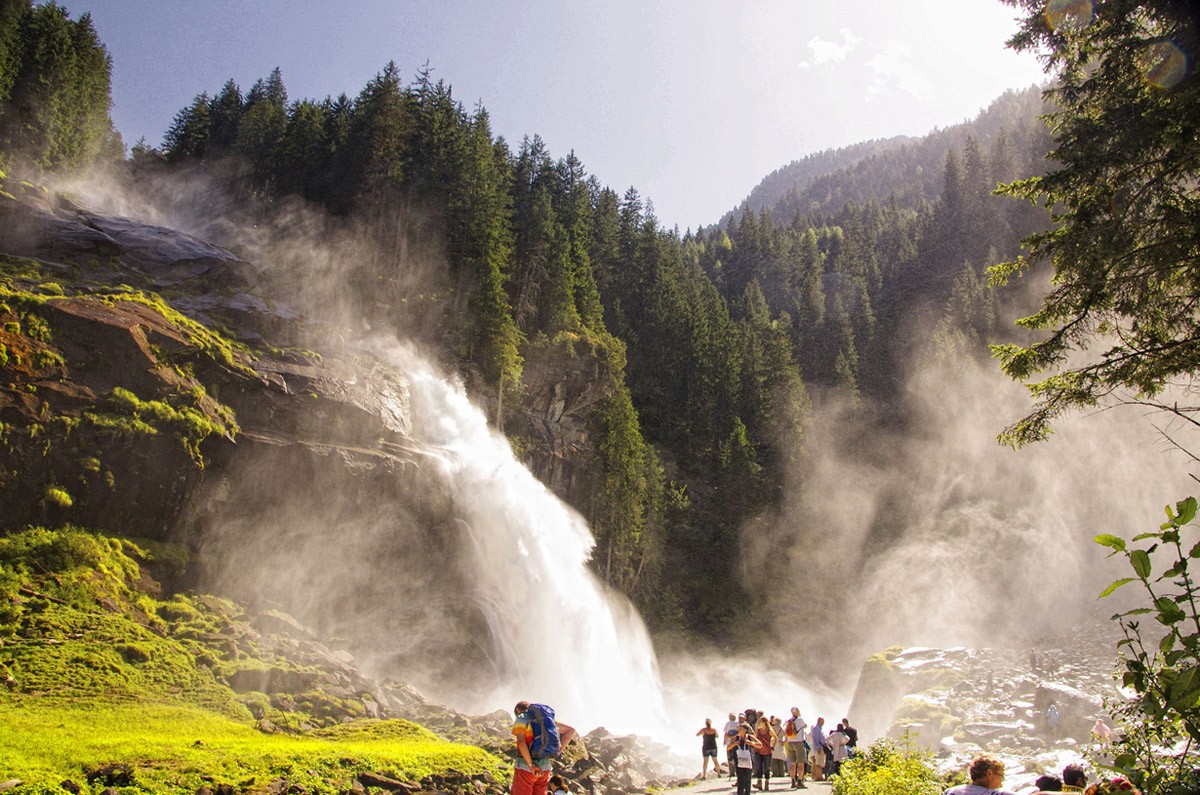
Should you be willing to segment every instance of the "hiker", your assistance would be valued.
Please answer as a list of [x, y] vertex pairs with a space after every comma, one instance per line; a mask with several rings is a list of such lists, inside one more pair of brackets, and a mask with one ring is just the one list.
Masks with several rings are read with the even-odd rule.
[[707, 768], [711, 757], [715, 773], [719, 777], [722, 772], [717, 753], [717, 744], [718, 732], [712, 725], [711, 718], [706, 718], [704, 727], [697, 732], [697, 736], [702, 737], [702, 771], [698, 778], [706, 781]]
[[858, 730], [850, 725], [848, 718], [843, 718], [842, 724], [844, 732], [848, 739], [846, 748], [848, 758], [852, 758], [856, 752], [858, 741]]
[[845, 733], [843, 724], [839, 723], [834, 731], [829, 735], [828, 740], [830, 751], [829, 768], [827, 772], [832, 775], [836, 775], [840, 768], [841, 763], [847, 758], [847, 746], [849, 739]]
[[1101, 749], [1107, 749], [1111, 739], [1112, 731], [1103, 720], [1098, 718], [1092, 729], [1092, 735], [1096, 743], [1098, 743]]
[[1057, 737], [1057, 730], [1061, 715], [1056, 705], [1052, 701], [1048, 707], [1046, 713], [1046, 717], [1048, 732], [1052, 738]]
[[754, 754], [753, 768], [756, 779], [755, 788], [759, 790], [769, 790], [771, 771], [772, 754], [776, 738], [767, 718], [764, 716], [759, 718], [755, 734], [759, 742]]
[[813, 781], [820, 781], [824, 779], [824, 770], [826, 762], [826, 752], [827, 740], [824, 728], [824, 718], [819, 716], [816, 723], [811, 729], [809, 738], [810, 742], [809, 760]]
[[780, 719], [773, 715], [770, 720], [770, 725], [775, 737], [775, 743], [772, 750], [771, 767], [771, 773], [773, 777], [782, 778], [787, 775], [787, 754], [784, 741], [784, 730]]
[[570, 791], [565, 779], [560, 775], [555, 774], [549, 780], [549, 790], [552, 795], [570, 795]]
[[723, 728], [724, 736], [724, 743], [727, 749], [727, 766], [729, 778], [734, 778], [736, 774], [736, 758], [735, 751], [730, 747], [730, 743], [736, 739], [739, 725], [744, 721], [744, 714], [737, 714], [730, 712], [728, 721]]
[[553, 711], [543, 705], [535, 704], [522, 700], [515, 705], [514, 712], [516, 719], [512, 729], [518, 752], [511, 789], [512, 795], [547, 795], [553, 757], [576, 737], [577, 733], [574, 728], [554, 719]]
[[756, 736], [752, 733], [749, 724], [743, 722], [739, 724], [737, 734], [726, 749], [734, 753], [736, 761], [737, 789], [737, 795], [751, 795], [751, 788], [750, 784], [753, 767], [752, 759], [755, 751], [760, 744]]
[[788, 763], [788, 770], [792, 788], [805, 788], [805, 769], [808, 762], [807, 725], [801, 716], [798, 707], [791, 707], [791, 716], [785, 724], [784, 729], [784, 742]]
[[969, 769], [971, 783], [956, 786], [946, 790], [945, 795], [1015, 795], [1010, 791], [1000, 789], [1004, 778], [1004, 763], [995, 758], [987, 755], [982, 755], [975, 758]]

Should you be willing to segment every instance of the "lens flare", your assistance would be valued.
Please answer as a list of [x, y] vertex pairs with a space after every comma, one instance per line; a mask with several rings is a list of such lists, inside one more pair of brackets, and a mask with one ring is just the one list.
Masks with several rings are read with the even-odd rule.
[[1160, 40], [1149, 44], [1143, 49], [1139, 64], [1145, 81], [1158, 88], [1169, 88], [1177, 84], [1186, 76], [1189, 66], [1189, 58], [1179, 45], [1169, 40]]
[[1060, 32], [1074, 32], [1082, 29], [1091, 23], [1094, 13], [1092, 0], [1049, 0], [1044, 13], [1046, 21], [1052, 30]]

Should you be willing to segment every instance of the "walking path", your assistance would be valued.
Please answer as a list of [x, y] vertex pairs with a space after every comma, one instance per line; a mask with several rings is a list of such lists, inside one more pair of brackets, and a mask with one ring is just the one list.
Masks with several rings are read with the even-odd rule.
[[[734, 781], [722, 775], [718, 777], [710, 777], [705, 780], [694, 780], [687, 787], [679, 788], [676, 792], [701, 793], [710, 793], [714, 795], [732, 795], [736, 790]], [[807, 780], [805, 789], [791, 789], [786, 780], [776, 781], [768, 792], [773, 793], [783, 793], [787, 795], [829, 795], [831, 787], [828, 781], [821, 781], [815, 782]], [[759, 795], [759, 791], [752, 787], [752, 795]]]

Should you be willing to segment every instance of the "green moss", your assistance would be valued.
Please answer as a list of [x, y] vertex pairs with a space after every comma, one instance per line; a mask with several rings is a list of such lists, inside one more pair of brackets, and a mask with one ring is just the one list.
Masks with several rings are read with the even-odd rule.
[[181, 313], [172, 307], [159, 295], [131, 289], [124, 289], [118, 292], [107, 292], [96, 297], [112, 306], [121, 301], [135, 302], [153, 309], [178, 329], [188, 342], [214, 361], [225, 366], [249, 375], [256, 375], [253, 370], [241, 360], [251, 360], [250, 352], [245, 346], [230, 339]]
[[56, 505], [63, 508], [68, 508], [73, 507], [74, 501], [70, 494], [63, 488], [55, 486], [50, 486], [45, 489], [44, 494], [44, 498], [48, 503]]
[[35, 352], [32, 358], [33, 362], [38, 368], [45, 369], [62, 366], [65, 364], [64, 360], [61, 355], [54, 351], [46, 349], [42, 349]]
[[38, 285], [38, 289], [44, 294], [61, 296], [65, 294], [62, 286], [55, 282], [44, 282]]
[[[115, 386], [108, 400], [109, 412], [87, 412], [83, 417], [97, 428], [130, 435], [156, 435], [161, 431], [179, 440], [193, 461], [203, 469], [204, 463], [200, 450], [200, 444], [212, 434], [232, 437], [240, 431], [231, 410], [213, 400], [204, 405], [215, 409], [211, 415], [196, 406], [174, 405], [164, 400], [142, 400], [129, 390]], [[181, 400], [203, 400], [207, 395], [201, 390], [190, 390], [176, 399]]]

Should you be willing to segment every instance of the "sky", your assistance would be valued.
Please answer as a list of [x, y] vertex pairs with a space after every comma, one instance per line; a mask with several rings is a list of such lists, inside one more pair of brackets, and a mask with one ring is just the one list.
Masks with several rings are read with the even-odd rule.
[[1005, 91], [1044, 82], [1036, 57], [1009, 51], [1003, 42], [1016, 30], [1015, 10], [996, 0], [533, 0], [242, 0], [58, 0], [74, 17], [88, 11], [113, 60], [113, 120], [129, 146], [140, 139], [157, 146], [176, 113], [202, 91], [214, 93], [231, 77], [244, 91], [278, 65], [291, 99], [355, 94], [392, 59], [404, 75], [415, 75], [426, 62], [468, 110], [482, 102], [497, 134], [516, 147], [524, 135], [539, 134], [557, 159], [573, 150], [589, 172], [620, 192], [635, 186], [666, 227], [695, 228], [715, 222], [770, 172], [814, 152], [893, 135], [919, 135], [968, 120]]

